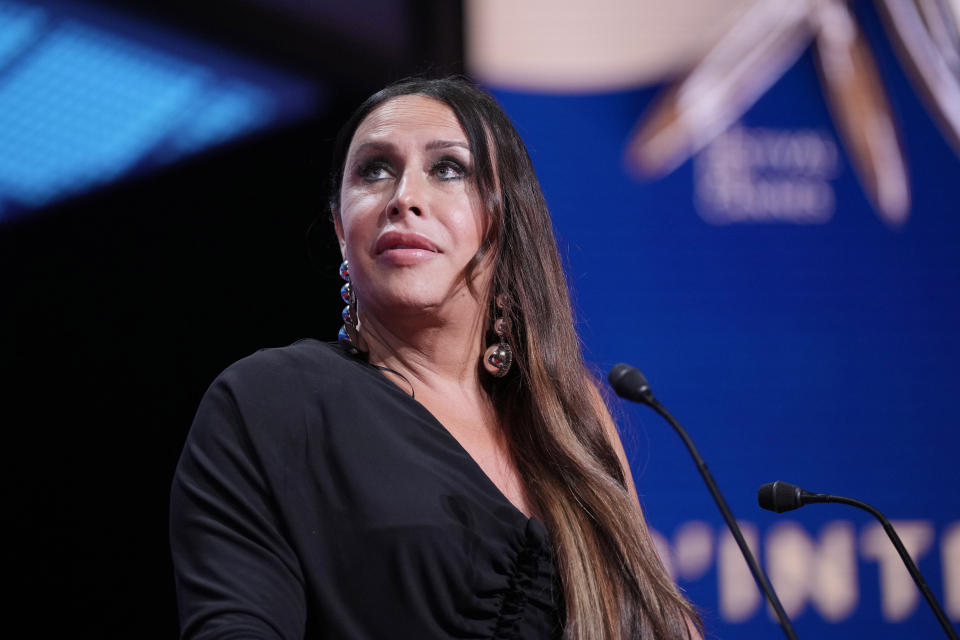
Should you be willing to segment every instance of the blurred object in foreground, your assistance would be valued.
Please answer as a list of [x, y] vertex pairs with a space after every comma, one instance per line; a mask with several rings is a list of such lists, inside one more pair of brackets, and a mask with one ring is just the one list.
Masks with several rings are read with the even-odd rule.
[[643, 0], [600, 0], [588, 3], [577, 0], [468, 0], [465, 5], [465, 23], [467, 67], [471, 75], [490, 85], [502, 88], [572, 92], [614, 90], [656, 83], [689, 67], [722, 35], [742, 9], [758, 0]]
[[885, 26], [914, 82], [924, 99], [928, 109], [933, 113], [944, 135], [952, 145], [955, 152], [960, 156], [960, 3], [948, 0], [881, 0], [878, 5], [885, 20]]
[[683, 80], [667, 92], [651, 110], [630, 142], [628, 153], [632, 168], [645, 177], [668, 174], [737, 120], [799, 57], [810, 42], [813, 31], [808, 19], [809, 7], [806, 1], [784, 0], [764, 0], [755, 4], [707, 54]]
[[899, 226], [908, 218], [910, 201], [907, 173], [895, 123], [872, 55], [845, 0], [763, 0], [753, 5], [707, 55], [644, 116], [631, 138], [627, 153], [627, 164], [639, 177], [658, 176], [673, 170], [733, 124], [763, 95], [814, 41], [822, 84], [836, 125], [866, 193], [880, 218], [892, 226]]
[[183, 157], [252, 133], [308, 116], [319, 108], [320, 93], [315, 85], [284, 72], [244, 60], [143, 21], [137, 21], [77, 2], [43, 4], [0, 1], [0, 222], [109, 182], [168, 164]]

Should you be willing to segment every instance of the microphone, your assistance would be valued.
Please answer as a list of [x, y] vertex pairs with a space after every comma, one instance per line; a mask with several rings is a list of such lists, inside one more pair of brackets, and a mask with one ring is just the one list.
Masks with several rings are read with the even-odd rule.
[[721, 512], [755, 580], [773, 609], [784, 632], [788, 639], [797, 640], [797, 636], [781, 603], [765, 574], [746, 543], [741, 530], [704, 461], [697, 450], [688, 434], [675, 418], [659, 403], [642, 373], [636, 368], [620, 362], [609, 371], [608, 379], [616, 394], [625, 399], [649, 406], [668, 422], [679, 435], [693, 458], [698, 469]]
[[643, 374], [638, 369], [624, 363], [618, 363], [608, 373], [608, 380], [619, 397], [650, 406], [656, 401], [649, 385]]
[[909, 572], [949, 638], [959, 640], [957, 635], [943, 610], [931, 592], [917, 566], [910, 556], [889, 520], [878, 510], [869, 504], [847, 497], [809, 492], [785, 482], [776, 481], [761, 486], [758, 491], [758, 504], [764, 509], [781, 513], [799, 508], [807, 504], [816, 503], [836, 503], [850, 505], [869, 512], [878, 519], [897, 551]]
[[814, 494], [803, 490], [793, 485], [780, 481], [761, 485], [758, 491], [758, 503], [763, 509], [780, 513], [793, 510], [810, 503], [817, 502], [824, 502], [822, 494]]

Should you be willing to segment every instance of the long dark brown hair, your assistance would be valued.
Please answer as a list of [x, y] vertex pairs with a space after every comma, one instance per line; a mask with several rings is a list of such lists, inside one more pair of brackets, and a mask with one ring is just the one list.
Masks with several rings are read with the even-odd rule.
[[[665, 571], [610, 440], [612, 421], [594, 380], [585, 365], [574, 325], [568, 289], [545, 200], [523, 141], [495, 99], [462, 76], [437, 79], [410, 78], [388, 86], [367, 99], [343, 126], [335, 144], [329, 193], [331, 214], [339, 217], [340, 195], [347, 152], [356, 129], [368, 114], [388, 100], [402, 95], [424, 95], [450, 106], [466, 134], [474, 162], [474, 184], [487, 213], [484, 250], [492, 250], [494, 268], [487, 309], [492, 311], [494, 298], [501, 295], [514, 354], [514, 366], [506, 376], [486, 384], [526, 492], [543, 516], [556, 552], [566, 607], [565, 639], [590, 640], [687, 638], [699, 619]], [[468, 274], [479, 265], [479, 254], [468, 268]]]

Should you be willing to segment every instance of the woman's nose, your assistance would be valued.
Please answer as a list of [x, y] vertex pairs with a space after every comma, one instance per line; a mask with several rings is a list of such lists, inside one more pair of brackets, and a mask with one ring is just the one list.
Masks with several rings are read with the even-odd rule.
[[423, 180], [412, 171], [405, 171], [397, 182], [394, 195], [389, 204], [387, 212], [390, 217], [410, 214], [421, 216], [423, 212], [425, 194]]

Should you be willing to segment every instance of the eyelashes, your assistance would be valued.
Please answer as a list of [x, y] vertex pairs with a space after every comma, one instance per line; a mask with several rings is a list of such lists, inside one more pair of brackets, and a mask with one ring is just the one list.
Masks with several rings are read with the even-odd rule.
[[445, 181], [459, 179], [470, 176], [468, 170], [463, 164], [453, 158], [440, 158], [431, 168], [431, 172], [440, 179]]
[[359, 163], [356, 169], [356, 175], [367, 182], [373, 182], [388, 177], [390, 169], [389, 163], [382, 159], [371, 159]]
[[[357, 163], [355, 174], [365, 182], [371, 183], [390, 178], [395, 176], [397, 171], [391, 162], [386, 157], [374, 157]], [[434, 161], [431, 165], [429, 171], [430, 175], [443, 182], [455, 181], [472, 176], [469, 167], [453, 156], [443, 156]]]

